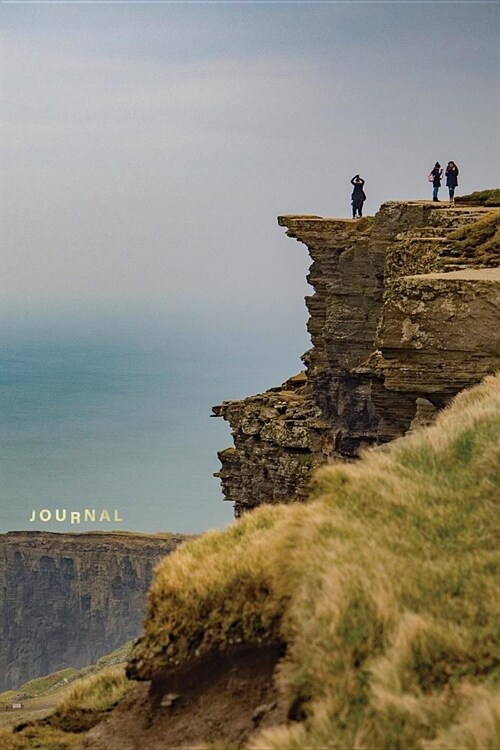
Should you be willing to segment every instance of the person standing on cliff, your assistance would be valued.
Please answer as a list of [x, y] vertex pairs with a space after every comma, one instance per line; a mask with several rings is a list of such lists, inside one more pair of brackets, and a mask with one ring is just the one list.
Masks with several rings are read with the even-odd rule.
[[446, 182], [449, 192], [449, 197], [450, 203], [454, 203], [454, 195], [455, 189], [458, 184], [458, 177], [459, 171], [457, 165], [453, 161], [449, 161], [445, 172]]
[[438, 192], [441, 185], [441, 179], [443, 171], [439, 162], [436, 162], [434, 167], [429, 175], [429, 181], [432, 181], [433, 187], [433, 201], [435, 202], [439, 201], [438, 196]]
[[354, 220], [357, 215], [360, 219], [362, 215], [363, 202], [367, 199], [363, 189], [365, 182], [357, 173], [350, 181], [353, 186], [353, 191], [351, 196], [352, 202], [352, 214]]

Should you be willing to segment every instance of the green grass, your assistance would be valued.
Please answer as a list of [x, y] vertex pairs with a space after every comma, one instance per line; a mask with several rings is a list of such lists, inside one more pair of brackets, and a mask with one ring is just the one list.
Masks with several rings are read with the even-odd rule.
[[47, 695], [61, 688], [66, 686], [67, 682], [73, 679], [80, 673], [76, 668], [67, 668], [42, 677], [32, 680], [22, 685], [19, 689], [6, 691], [0, 694], [0, 706], [12, 702], [24, 702], [33, 698]]

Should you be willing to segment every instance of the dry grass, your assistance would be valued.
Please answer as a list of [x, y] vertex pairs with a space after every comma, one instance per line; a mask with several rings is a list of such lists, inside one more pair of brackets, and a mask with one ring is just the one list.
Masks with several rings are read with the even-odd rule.
[[494, 188], [481, 191], [477, 191], [464, 196], [456, 196], [456, 202], [460, 204], [473, 205], [496, 206], [500, 206], [500, 188]]
[[81, 740], [80, 736], [76, 734], [69, 734], [56, 729], [48, 728], [39, 728], [31, 727], [18, 734], [13, 734], [5, 730], [0, 730], [0, 749], [5, 750], [48, 750], [71, 750], [76, 747]]
[[82, 711], [92, 711], [99, 712], [106, 711], [120, 701], [133, 686], [124, 674], [123, 665], [118, 665], [114, 667], [110, 667], [96, 675], [79, 680], [70, 690], [58, 708], [56, 714], [62, 718], [68, 715], [75, 710]]
[[128, 656], [131, 646], [131, 642], [101, 658], [93, 665], [77, 669], [73, 668], [67, 668], [43, 677], [25, 683], [15, 690], [11, 690], [0, 694], [0, 707], [19, 702], [23, 704], [23, 708], [19, 710], [0, 711], [0, 728], [11, 728], [20, 724], [35, 723], [53, 713], [71, 691], [75, 682], [79, 681], [83, 685], [84, 679], [100, 674], [112, 667], [123, 673], [124, 669], [124, 663]]
[[235, 643], [283, 642], [288, 650], [279, 675], [289, 705], [301, 704], [307, 720], [264, 732], [253, 740], [251, 748], [385, 748], [492, 748], [498, 746], [498, 673], [499, 571], [497, 507], [499, 491], [500, 375], [461, 395], [433, 426], [394, 445], [386, 452], [371, 451], [357, 464], [328, 467], [318, 473], [312, 501], [304, 505], [261, 507], [222, 533], [212, 533], [179, 549], [160, 565], [149, 596], [149, 612], [144, 635], [133, 653], [130, 670], [145, 678], [168, 672], [215, 649], [224, 649]]
[[123, 665], [118, 665], [102, 671], [98, 674], [82, 679], [74, 684], [54, 713], [44, 720], [40, 724], [72, 733], [77, 733], [86, 731], [98, 723], [117, 705], [133, 686], [124, 674]]
[[25, 748], [40, 748], [40, 750], [72, 750], [81, 740], [81, 734], [97, 724], [112, 710], [134, 685], [124, 676], [123, 663], [103, 670], [97, 674], [81, 679], [68, 689], [62, 702], [50, 716], [39, 721], [30, 722], [11, 733], [6, 730], [0, 730], [0, 750], [25, 750]]
[[497, 266], [500, 262], [500, 211], [492, 211], [474, 223], [462, 227], [451, 233], [449, 239], [453, 240], [452, 253], [468, 259], [472, 258], [480, 260], [484, 265]]
[[33, 726], [27, 728], [20, 733], [10, 733], [6, 730], [0, 730], [0, 747], [4, 750], [75, 750], [81, 742], [81, 735], [70, 733], [50, 727], [37, 727]]

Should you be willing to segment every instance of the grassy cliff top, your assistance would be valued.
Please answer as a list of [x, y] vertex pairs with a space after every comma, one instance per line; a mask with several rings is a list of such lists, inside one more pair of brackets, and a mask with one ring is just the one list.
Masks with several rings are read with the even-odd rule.
[[456, 197], [456, 202], [460, 204], [492, 206], [500, 206], [500, 188], [493, 188], [474, 192], [470, 194]]
[[211, 533], [181, 548], [160, 565], [149, 594], [149, 609], [144, 635], [134, 649], [128, 672], [141, 679], [157, 679], [201, 662], [206, 654], [228, 650], [239, 644], [281, 643], [287, 652], [280, 669], [280, 682], [288, 705], [300, 706], [304, 721], [265, 730], [251, 741], [251, 748], [427, 748], [494, 748], [498, 738], [498, 662], [494, 654], [499, 642], [498, 537], [500, 375], [459, 396], [433, 426], [392, 445], [386, 452], [370, 451], [358, 464], [330, 466], [319, 473], [309, 504], [261, 507], [221, 533]]

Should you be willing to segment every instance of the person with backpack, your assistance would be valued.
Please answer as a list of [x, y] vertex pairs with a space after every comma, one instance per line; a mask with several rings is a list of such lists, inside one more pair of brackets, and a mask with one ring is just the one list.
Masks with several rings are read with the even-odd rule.
[[453, 161], [449, 161], [445, 172], [446, 182], [449, 192], [449, 197], [450, 203], [454, 203], [454, 196], [455, 190], [458, 184], [458, 178], [459, 170], [457, 166]]
[[439, 201], [438, 196], [438, 192], [441, 185], [441, 179], [443, 171], [439, 162], [436, 162], [433, 168], [428, 177], [429, 182], [432, 182], [433, 186], [433, 201], [435, 202]]
[[363, 189], [365, 182], [357, 173], [350, 181], [353, 186], [353, 191], [351, 196], [352, 214], [353, 219], [362, 217], [363, 202], [367, 199]]

